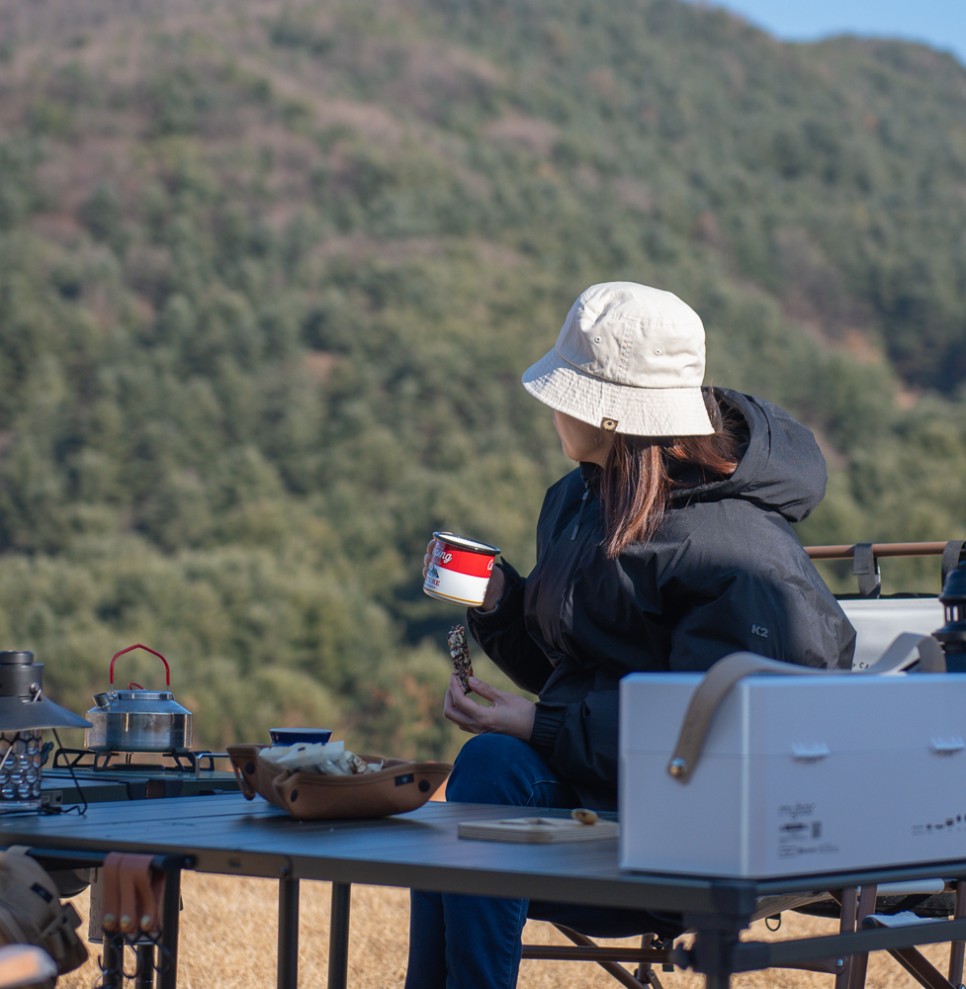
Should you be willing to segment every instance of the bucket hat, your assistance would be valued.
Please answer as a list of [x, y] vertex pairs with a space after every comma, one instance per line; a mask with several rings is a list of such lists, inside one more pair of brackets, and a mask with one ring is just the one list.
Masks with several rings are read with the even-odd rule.
[[591, 285], [576, 299], [567, 316], [552, 350], [526, 370], [521, 379], [526, 390], [551, 408], [608, 431], [641, 436], [707, 435], [714, 432], [701, 391], [705, 368], [705, 332], [699, 315], [673, 293], [635, 283], [618, 281]]

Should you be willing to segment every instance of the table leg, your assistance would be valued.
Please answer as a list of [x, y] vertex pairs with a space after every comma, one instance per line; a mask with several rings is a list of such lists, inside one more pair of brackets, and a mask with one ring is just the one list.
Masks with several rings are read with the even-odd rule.
[[695, 931], [692, 948], [686, 953], [689, 966], [705, 976], [705, 989], [729, 989], [735, 968], [735, 948], [739, 939], [739, 932], [746, 924], [733, 921], [723, 915], [691, 917], [685, 914], [685, 926]]
[[136, 965], [134, 985], [134, 989], [154, 989], [155, 957], [154, 944], [137, 944], [135, 947]]
[[165, 882], [162, 903], [162, 933], [158, 985], [159, 989], [176, 989], [177, 981], [178, 947], [179, 942], [181, 899], [181, 859], [171, 858], [162, 858], [158, 863], [165, 873]]
[[329, 959], [327, 988], [332, 989], [345, 989], [347, 982], [348, 956], [348, 944], [350, 917], [351, 883], [333, 883], [331, 897]]
[[112, 935], [105, 933], [103, 939], [102, 946], [101, 969], [102, 973], [100, 986], [104, 989], [121, 989], [123, 984], [124, 944], [123, 935], [117, 934]]
[[288, 875], [284, 875], [279, 882], [278, 933], [278, 954], [277, 983], [278, 989], [297, 989], [298, 977], [299, 917], [299, 880]]
[[[950, 956], [948, 974], [949, 981], [954, 985], [958, 986], [962, 984], [964, 961], [964, 941], [954, 941], [950, 947]], [[955, 884], [955, 903], [954, 918], [958, 919], [966, 915], [966, 881], [959, 880]]]

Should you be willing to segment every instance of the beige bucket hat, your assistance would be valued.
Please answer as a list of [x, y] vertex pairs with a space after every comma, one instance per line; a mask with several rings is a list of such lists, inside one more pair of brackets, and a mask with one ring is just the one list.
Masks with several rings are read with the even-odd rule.
[[645, 436], [704, 435], [714, 433], [701, 391], [705, 368], [705, 332], [698, 314], [673, 293], [631, 282], [606, 282], [587, 287], [571, 307], [553, 349], [524, 372], [522, 382], [528, 392], [552, 408], [587, 423], [620, 433]]

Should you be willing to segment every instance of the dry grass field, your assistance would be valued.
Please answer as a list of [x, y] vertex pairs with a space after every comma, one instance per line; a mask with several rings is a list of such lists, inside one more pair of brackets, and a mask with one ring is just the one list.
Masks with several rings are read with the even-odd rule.
[[[184, 989], [261, 989], [275, 984], [277, 886], [270, 880], [183, 874], [183, 901], [179, 986]], [[403, 986], [408, 938], [408, 892], [395, 889], [361, 886], [353, 887], [348, 985], [354, 989], [390, 989]], [[299, 985], [305, 989], [320, 989], [326, 985], [330, 885], [326, 883], [301, 884]], [[591, 963], [523, 962], [519, 989], [616, 989], [617, 983]], [[734, 989], [833, 989], [832, 976], [786, 970], [737, 975], [733, 980]], [[918, 984], [885, 954], [871, 956], [867, 989], [911, 989]], [[835, 922], [796, 914], [785, 914], [781, 936], [804, 936], [832, 930]], [[100, 945], [91, 945], [91, 960], [83, 968], [60, 979], [58, 989], [88, 989], [98, 981], [97, 956]], [[666, 989], [699, 989], [704, 979], [689, 972], [658, 973]], [[528, 924], [527, 940], [560, 939], [547, 924]], [[925, 950], [928, 957], [944, 968], [948, 948], [939, 945]], [[87, 892], [72, 901], [84, 917], [83, 933], [87, 930]], [[758, 939], [775, 937], [761, 924], [756, 924], [748, 936]]]

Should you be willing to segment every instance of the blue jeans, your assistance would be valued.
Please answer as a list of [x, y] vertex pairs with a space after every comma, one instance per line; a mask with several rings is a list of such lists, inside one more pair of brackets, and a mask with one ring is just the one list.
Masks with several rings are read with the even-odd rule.
[[[515, 899], [413, 891], [411, 897], [410, 937], [406, 989], [514, 989], [522, 952], [521, 934], [528, 917], [562, 923], [590, 935], [628, 936], [668, 928], [668, 924], [641, 911], [583, 907]], [[509, 736], [495, 734], [475, 736], [466, 743], [457, 758], [447, 786], [447, 800], [546, 808], [579, 806], [579, 800], [573, 788], [559, 778], [529, 744]]]

